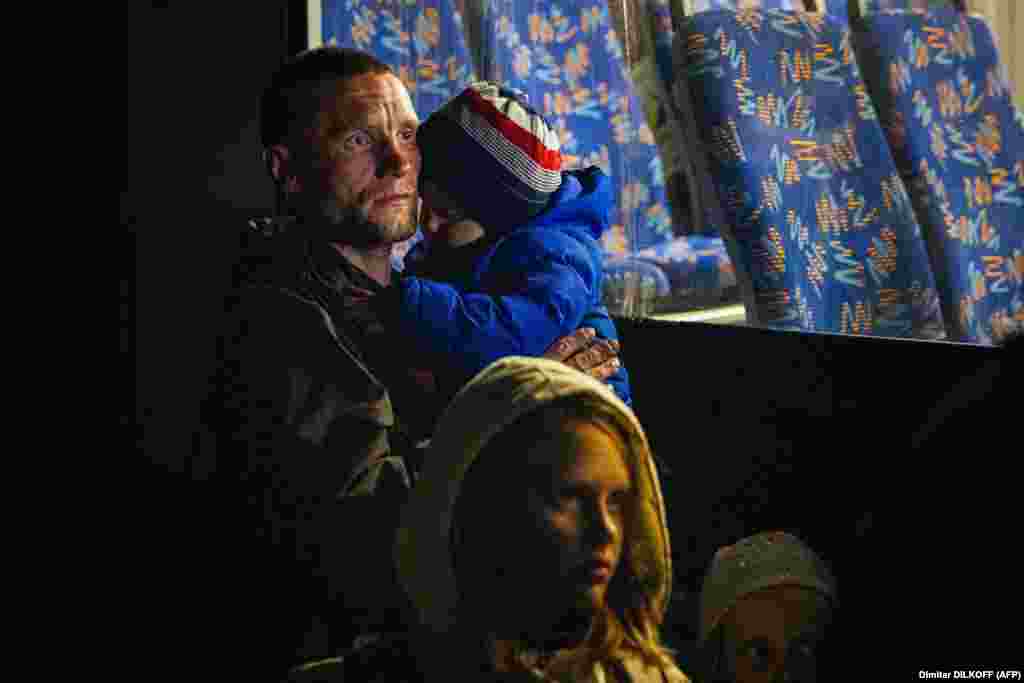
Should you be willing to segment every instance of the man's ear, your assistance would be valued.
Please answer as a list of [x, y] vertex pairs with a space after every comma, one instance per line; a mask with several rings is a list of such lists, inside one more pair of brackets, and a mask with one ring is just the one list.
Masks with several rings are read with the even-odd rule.
[[268, 172], [277, 186], [281, 188], [287, 195], [299, 190], [298, 181], [292, 169], [292, 156], [290, 150], [286, 145], [278, 144], [266, 148], [264, 154]]

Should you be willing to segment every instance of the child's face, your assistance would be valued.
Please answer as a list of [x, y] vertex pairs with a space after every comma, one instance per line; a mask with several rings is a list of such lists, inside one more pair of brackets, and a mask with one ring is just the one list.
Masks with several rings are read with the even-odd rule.
[[726, 635], [726, 652], [730, 670], [736, 683], [773, 683], [784, 680], [805, 683], [816, 680], [817, 648], [830, 617], [830, 610], [826, 599], [818, 593], [801, 587], [788, 585], [772, 587], [743, 597], [723, 620]]
[[477, 561], [481, 576], [500, 577], [488, 580], [488, 590], [499, 593], [504, 607], [517, 612], [513, 621], [532, 624], [541, 629], [567, 615], [589, 616], [606, 606], [609, 587], [618, 570], [624, 552], [627, 518], [633, 499], [633, 480], [626, 462], [626, 446], [616, 433], [600, 423], [574, 419], [549, 433], [537, 434], [523, 460], [528, 465], [518, 482], [505, 473], [502, 484], [506, 489], [487, 500], [498, 502], [503, 512], [500, 522], [475, 531], [482, 535], [468, 542], [481, 559]]
[[428, 242], [442, 244], [452, 247], [460, 246], [476, 240], [484, 234], [483, 227], [475, 221], [466, 217], [460, 207], [445, 193], [429, 180], [424, 180], [419, 188], [422, 201], [420, 220], [424, 237]]

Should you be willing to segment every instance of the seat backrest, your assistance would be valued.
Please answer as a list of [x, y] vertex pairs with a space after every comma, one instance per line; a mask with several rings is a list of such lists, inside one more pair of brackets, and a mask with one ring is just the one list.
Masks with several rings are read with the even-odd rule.
[[965, 8], [965, 0], [827, 0], [830, 11], [848, 13], [853, 16], [865, 16], [890, 11], [901, 11], [919, 13], [924, 13], [936, 9], [958, 9], [963, 12]]
[[[644, 56], [634, 62], [631, 74], [633, 88], [647, 115], [647, 122], [655, 138], [661, 159], [667, 197], [672, 212], [674, 236], [695, 235], [715, 236], [719, 234], [720, 212], [713, 207], [714, 197], [708, 190], [711, 182], [700, 177], [701, 170], [694, 163], [702, 154], [692, 133], [688, 134], [688, 128], [692, 128], [692, 121], [685, 121], [674, 106], [671, 93], [673, 84], [672, 49], [674, 27], [670, 0], [639, 0], [637, 11], [632, 15], [638, 25], [636, 30], [640, 37], [640, 53]], [[658, 248], [656, 243], [645, 248]]]
[[806, 0], [683, 0], [683, 6], [688, 17], [700, 12], [712, 10], [740, 11], [748, 9], [775, 10], [789, 10], [793, 11], [806, 9]]
[[962, 11], [965, 0], [807, 0], [809, 4], [808, 10], [825, 11], [842, 24], [848, 23], [851, 16], [858, 17], [891, 10], [925, 13], [931, 9], [940, 8], [960, 8]]
[[322, 15], [324, 44], [356, 48], [370, 53], [393, 68], [408, 89], [419, 117], [423, 120], [450, 98], [456, 95], [475, 79], [461, 16], [454, 0], [424, 0], [412, 4], [404, 2], [379, 2], [375, 0], [324, 0]]
[[1014, 106], [992, 35], [984, 21], [951, 9], [940, 9], [925, 13], [886, 11], [853, 19], [855, 46], [890, 145], [925, 231], [951, 338], [980, 344], [997, 344], [1024, 327], [1024, 134], [1022, 113]]
[[618, 192], [612, 219], [612, 228], [605, 236], [604, 247], [610, 254], [626, 254], [672, 238], [673, 230], [662, 165], [655, 139], [632, 88], [625, 60], [624, 47], [618, 38], [606, 3], [578, 2], [545, 3], [492, 0], [484, 6], [481, 69], [483, 76], [526, 93], [531, 103], [559, 133], [564, 170], [599, 165], [610, 177]]
[[945, 329], [923, 239], [854, 57], [848, 28], [826, 15], [777, 10], [705, 11], [685, 19], [676, 40], [685, 42], [685, 66], [700, 132], [710, 153], [709, 164], [728, 219], [723, 229], [744, 293], [749, 321], [781, 328], [901, 337], [944, 338]]
[[[454, 0], [423, 0], [415, 3], [362, 0], [325, 0], [322, 4], [322, 39], [324, 44], [358, 49], [368, 52], [392, 67], [408, 89], [421, 122], [449, 99], [460, 93], [475, 77], [461, 17]], [[423, 236], [418, 232], [413, 238], [395, 246], [392, 256], [393, 265], [401, 271], [405, 254]]]

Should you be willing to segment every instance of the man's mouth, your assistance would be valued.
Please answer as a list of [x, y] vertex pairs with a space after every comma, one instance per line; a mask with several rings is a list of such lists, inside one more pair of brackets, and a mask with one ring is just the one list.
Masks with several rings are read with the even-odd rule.
[[375, 199], [373, 203], [380, 204], [387, 204], [408, 203], [414, 199], [415, 195], [408, 193], [397, 193], [391, 194], [383, 195]]

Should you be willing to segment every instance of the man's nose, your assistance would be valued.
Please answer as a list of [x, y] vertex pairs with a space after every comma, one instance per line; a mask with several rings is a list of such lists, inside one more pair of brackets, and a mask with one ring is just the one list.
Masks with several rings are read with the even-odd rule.
[[379, 150], [378, 177], [382, 177], [386, 175], [403, 176], [413, 170], [418, 151], [415, 144], [404, 143], [391, 137], [381, 143]]

